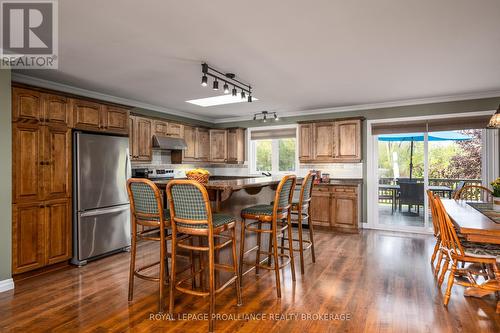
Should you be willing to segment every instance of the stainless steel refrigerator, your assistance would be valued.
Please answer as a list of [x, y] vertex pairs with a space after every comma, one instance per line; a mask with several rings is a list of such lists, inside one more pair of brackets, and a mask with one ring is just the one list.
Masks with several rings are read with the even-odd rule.
[[73, 233], [73, 257], [71, 262], [76, 265], [84, 265], [89, 260], [119, 251], [128, 249], [130, 245], [130, 209], [126, 186], [126, 181], [130, 177], [129, 142], [127, 137], [94, 134], [75, 131], [73, 141], [73, 198], [74, 202]]

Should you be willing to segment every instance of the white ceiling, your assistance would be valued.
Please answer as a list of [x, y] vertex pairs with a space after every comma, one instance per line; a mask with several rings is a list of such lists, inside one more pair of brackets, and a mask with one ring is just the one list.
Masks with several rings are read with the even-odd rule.
[[[244, 2], [232, 0], [193, 1], [59, 0], [59, 70], [27, 71], [21, 73], [78, 87], [214, 119], [247, 116], [262, 110], [286, 112], [332, 107], [378, 103], [500, 90], [500, 0], [382, 0], [372, 1], [318, 0], [314, 1], [294, 0], [280, 1], [258, 0]], [[200, 85], [202, 60], [226, 72], [234, 72], [243, 80], [252, 84], [258, 102], [201, 108], [184, 101], [216, 95], [213, 91]]]

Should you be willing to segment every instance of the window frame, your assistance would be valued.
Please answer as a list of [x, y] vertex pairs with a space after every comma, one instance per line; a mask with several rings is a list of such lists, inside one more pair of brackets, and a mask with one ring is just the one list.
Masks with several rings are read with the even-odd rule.
[[298, 139], [298, 127], [297, 123], [292, 125], [265, 126], [249, 128], [248, 131], [247, 142], [247, 146], [249, 147], [247, 160], [249, 161], [250, 175], [262, 175], [261, 172], [256, 170], [256, 140], [251, 140], [251, 133], [252, 131], [280, 129], [291, 128], [295, 129], [296, 134], [295, 135], [296, 144], [295, 147], [295, 170], [291, 171], [279, 171], [279, 154], [273, 153], [279, 151], [279, 139], [272, 139], [272, 153], [271, 160], [272, 170], [270, 171], [272, 175], [296, 174], [299, 168], [298, 147], [299, 144]]

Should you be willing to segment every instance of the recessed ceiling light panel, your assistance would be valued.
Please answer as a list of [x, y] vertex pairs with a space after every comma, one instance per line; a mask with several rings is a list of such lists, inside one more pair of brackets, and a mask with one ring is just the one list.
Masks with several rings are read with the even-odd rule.
[[[243, 99], [239, 96], [234, 96], [229, 94], [227, 95], [223, 95], [205, 98], [190, 100], [189, 100], [185, 102], [189, 103], [203, 107], [206, 107], [220, 105], [236, 103], [247, 102], [247, 100]], [[252, 97], [252, 101], [257, 101], [258, 99], [253, 96]]]

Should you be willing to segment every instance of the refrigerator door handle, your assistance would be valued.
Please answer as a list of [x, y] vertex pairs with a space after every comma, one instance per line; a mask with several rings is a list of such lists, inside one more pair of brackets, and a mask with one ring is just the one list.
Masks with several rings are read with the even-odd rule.
[[131, 165], [130, 161], [129, 148], [126, 149], [126, 154], [125, 171], [125, 181], [127, 182], [130, 177], [131, 179]]
[[87, 211], [80, 213], [81, 218], [82, 217], [87, 217], [101, 215], [105, 214], [118, 212], [128, 210], [130, 209], [129, 205], [121, 205], [121, 206], [106, 208], [98, 209]]

